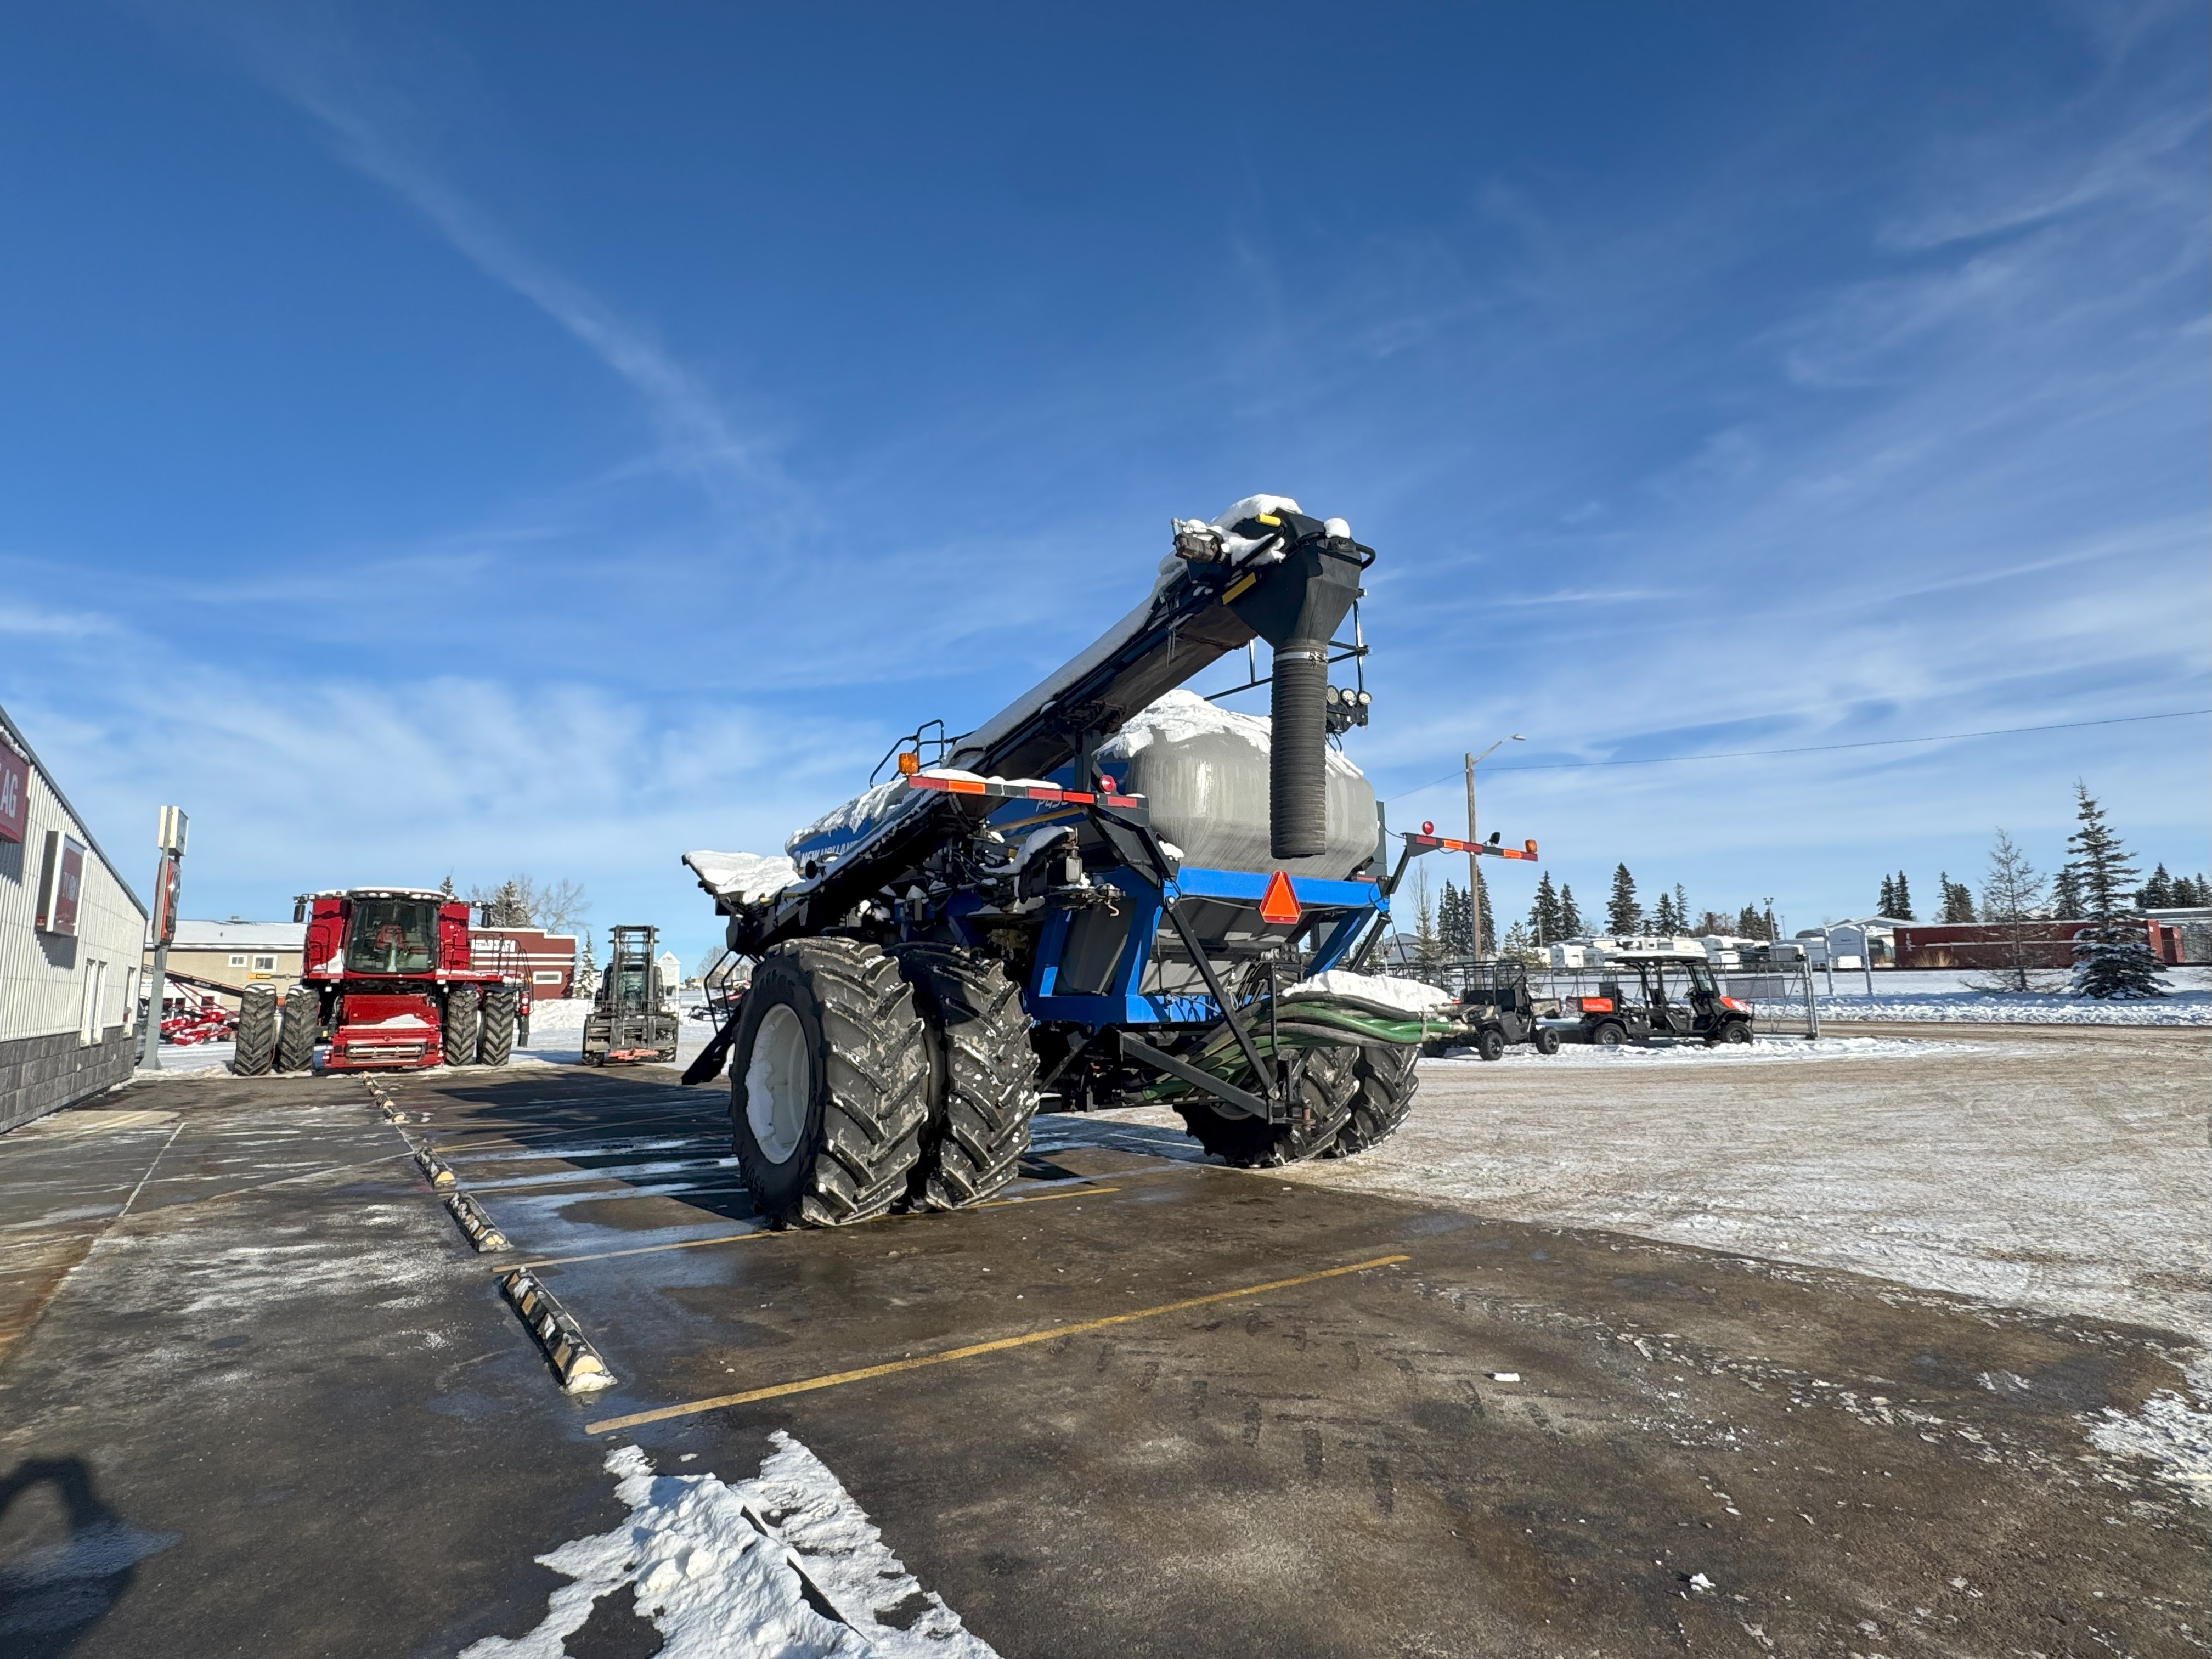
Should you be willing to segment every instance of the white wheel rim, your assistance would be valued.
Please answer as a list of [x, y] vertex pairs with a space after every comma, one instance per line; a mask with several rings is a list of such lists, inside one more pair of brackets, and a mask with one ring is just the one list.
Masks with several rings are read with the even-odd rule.
[[804, 1135], [812, 1091], [811, 1057], [802, 1024], [790, 1006], [779, 1003], [767, 1009], [757, 1030], [745, 1079], [747, 1123], [762, 1152], [771, 1163], [783, 1164], [796, 1154]]

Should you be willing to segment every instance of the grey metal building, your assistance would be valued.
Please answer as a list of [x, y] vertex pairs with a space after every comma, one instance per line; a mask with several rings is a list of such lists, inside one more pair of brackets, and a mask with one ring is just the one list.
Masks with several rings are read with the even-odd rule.
[[131, 1076], [135, 1062], [140, 962], [148, 912], [66, 799], [12, 720], [0, 709], [0, 1132], [103, 1091]]

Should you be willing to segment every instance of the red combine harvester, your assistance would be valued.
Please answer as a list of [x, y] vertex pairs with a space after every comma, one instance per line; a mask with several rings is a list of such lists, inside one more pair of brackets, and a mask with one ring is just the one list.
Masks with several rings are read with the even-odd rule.
[[307, 922], [303, 976], [286, 998], [279, 1027], [272, 994], [252, 987], [240, 1012], [235, 1070], [240, 1074], [307, 1070], [318, 1042], [328, 1040], [327, 1070], [417, 1069], [443, 1065], [505, 1065], [515, 1041], [520, 988], [498, 968], [472, 960], [469, 905], [432, 890], [368, 888], [313, 893], [295, 901], [295, 919]]

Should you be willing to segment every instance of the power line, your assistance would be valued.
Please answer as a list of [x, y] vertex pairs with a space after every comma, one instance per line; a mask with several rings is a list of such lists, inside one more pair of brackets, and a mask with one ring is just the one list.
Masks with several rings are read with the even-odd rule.
[[[1639, 758], [1528, 763], [1492, 767], [1492, 773], [1636, 766], [1905, 745], [2210, 715], [2212, 708], [2124, 717], [1957, 733], [1794, 747]], [[1457, 779], [1461, 774], [1454, 772], [1387, 799], [1392, 803]]]

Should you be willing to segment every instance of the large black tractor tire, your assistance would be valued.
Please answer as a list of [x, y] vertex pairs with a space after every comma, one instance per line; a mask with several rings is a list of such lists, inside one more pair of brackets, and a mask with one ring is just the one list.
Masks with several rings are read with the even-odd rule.
[[471, 984], [455, 984], [448, 986], [444, 1005], [441, 1038], [442, 1062], [449, 1067], [476, 1064], [481, 1029], [478, 987]]
[[295, 985], [285, 998], [275, 1053], [275, 1070], [289, 1074], [307, 1071], [312, 1066], [314, 1048], [320, 1036], [321, 1014], [320, 993], [302, 981]]
[[478, 1062], [487, 1067], [507, 1065], [515, 1043], [517, 1000], [515, 991], [505, 987], [494, 987], [484, 994], [481, 1007], [481, 1025], [478, 1042]]
[[1332, 1157], [1352, 1156], [1368, 1151], [1393, 1135], [1408, 1117], [1418, 1086], [1418, 1050], [1411, 1045], [1376, 1045], [1359, 1049], [1352, 1067], [1356, 1085], [1348, 1117], [1327, 1155]]
[[949, 945], [917, 944], [893, 951], [927, 1031], [929, 1073], [927, 1120], [908, 1200], [917, 1210], [948, 1210], [974, 1205], [992, 1196], [1011, 1181], [1029, 1144], [1030, 1121], [1038, 1103], [1037, 1062], [1020, 993], [997, 959]]
[[241, 994], [232, 1070], [238, 1076], [261, 1076], [270, 1073], [277, 1040], [277, 1015], [274, 985], [256, 982], [245, 988]]
[[1231, 1115], [1202, 1100], [1179, 1102], [1176, 1107], [1188, 1132], [1209, 1152], [1239, 1168], [1272, 1168], [1328, 1154], [1349, 1121], [1357, 1091], [1355, 1049], [1306, 1049], [1299, 1092], [1305, 1114], [1300, 1121], [1273, 1125], [1249, 1116]]
[[928, 1108], [929, 1060], [924, 1026], [897, 961], [875, 946], [854, 939], [827, 938], [788, 942], [763, 957], [750, 981], [731, 1067], [733, 1140], [740, 1172], [761, 1217], [784, 1224], [841, 1225], [879, 1217], [904, 1195], [921, 1153]]

